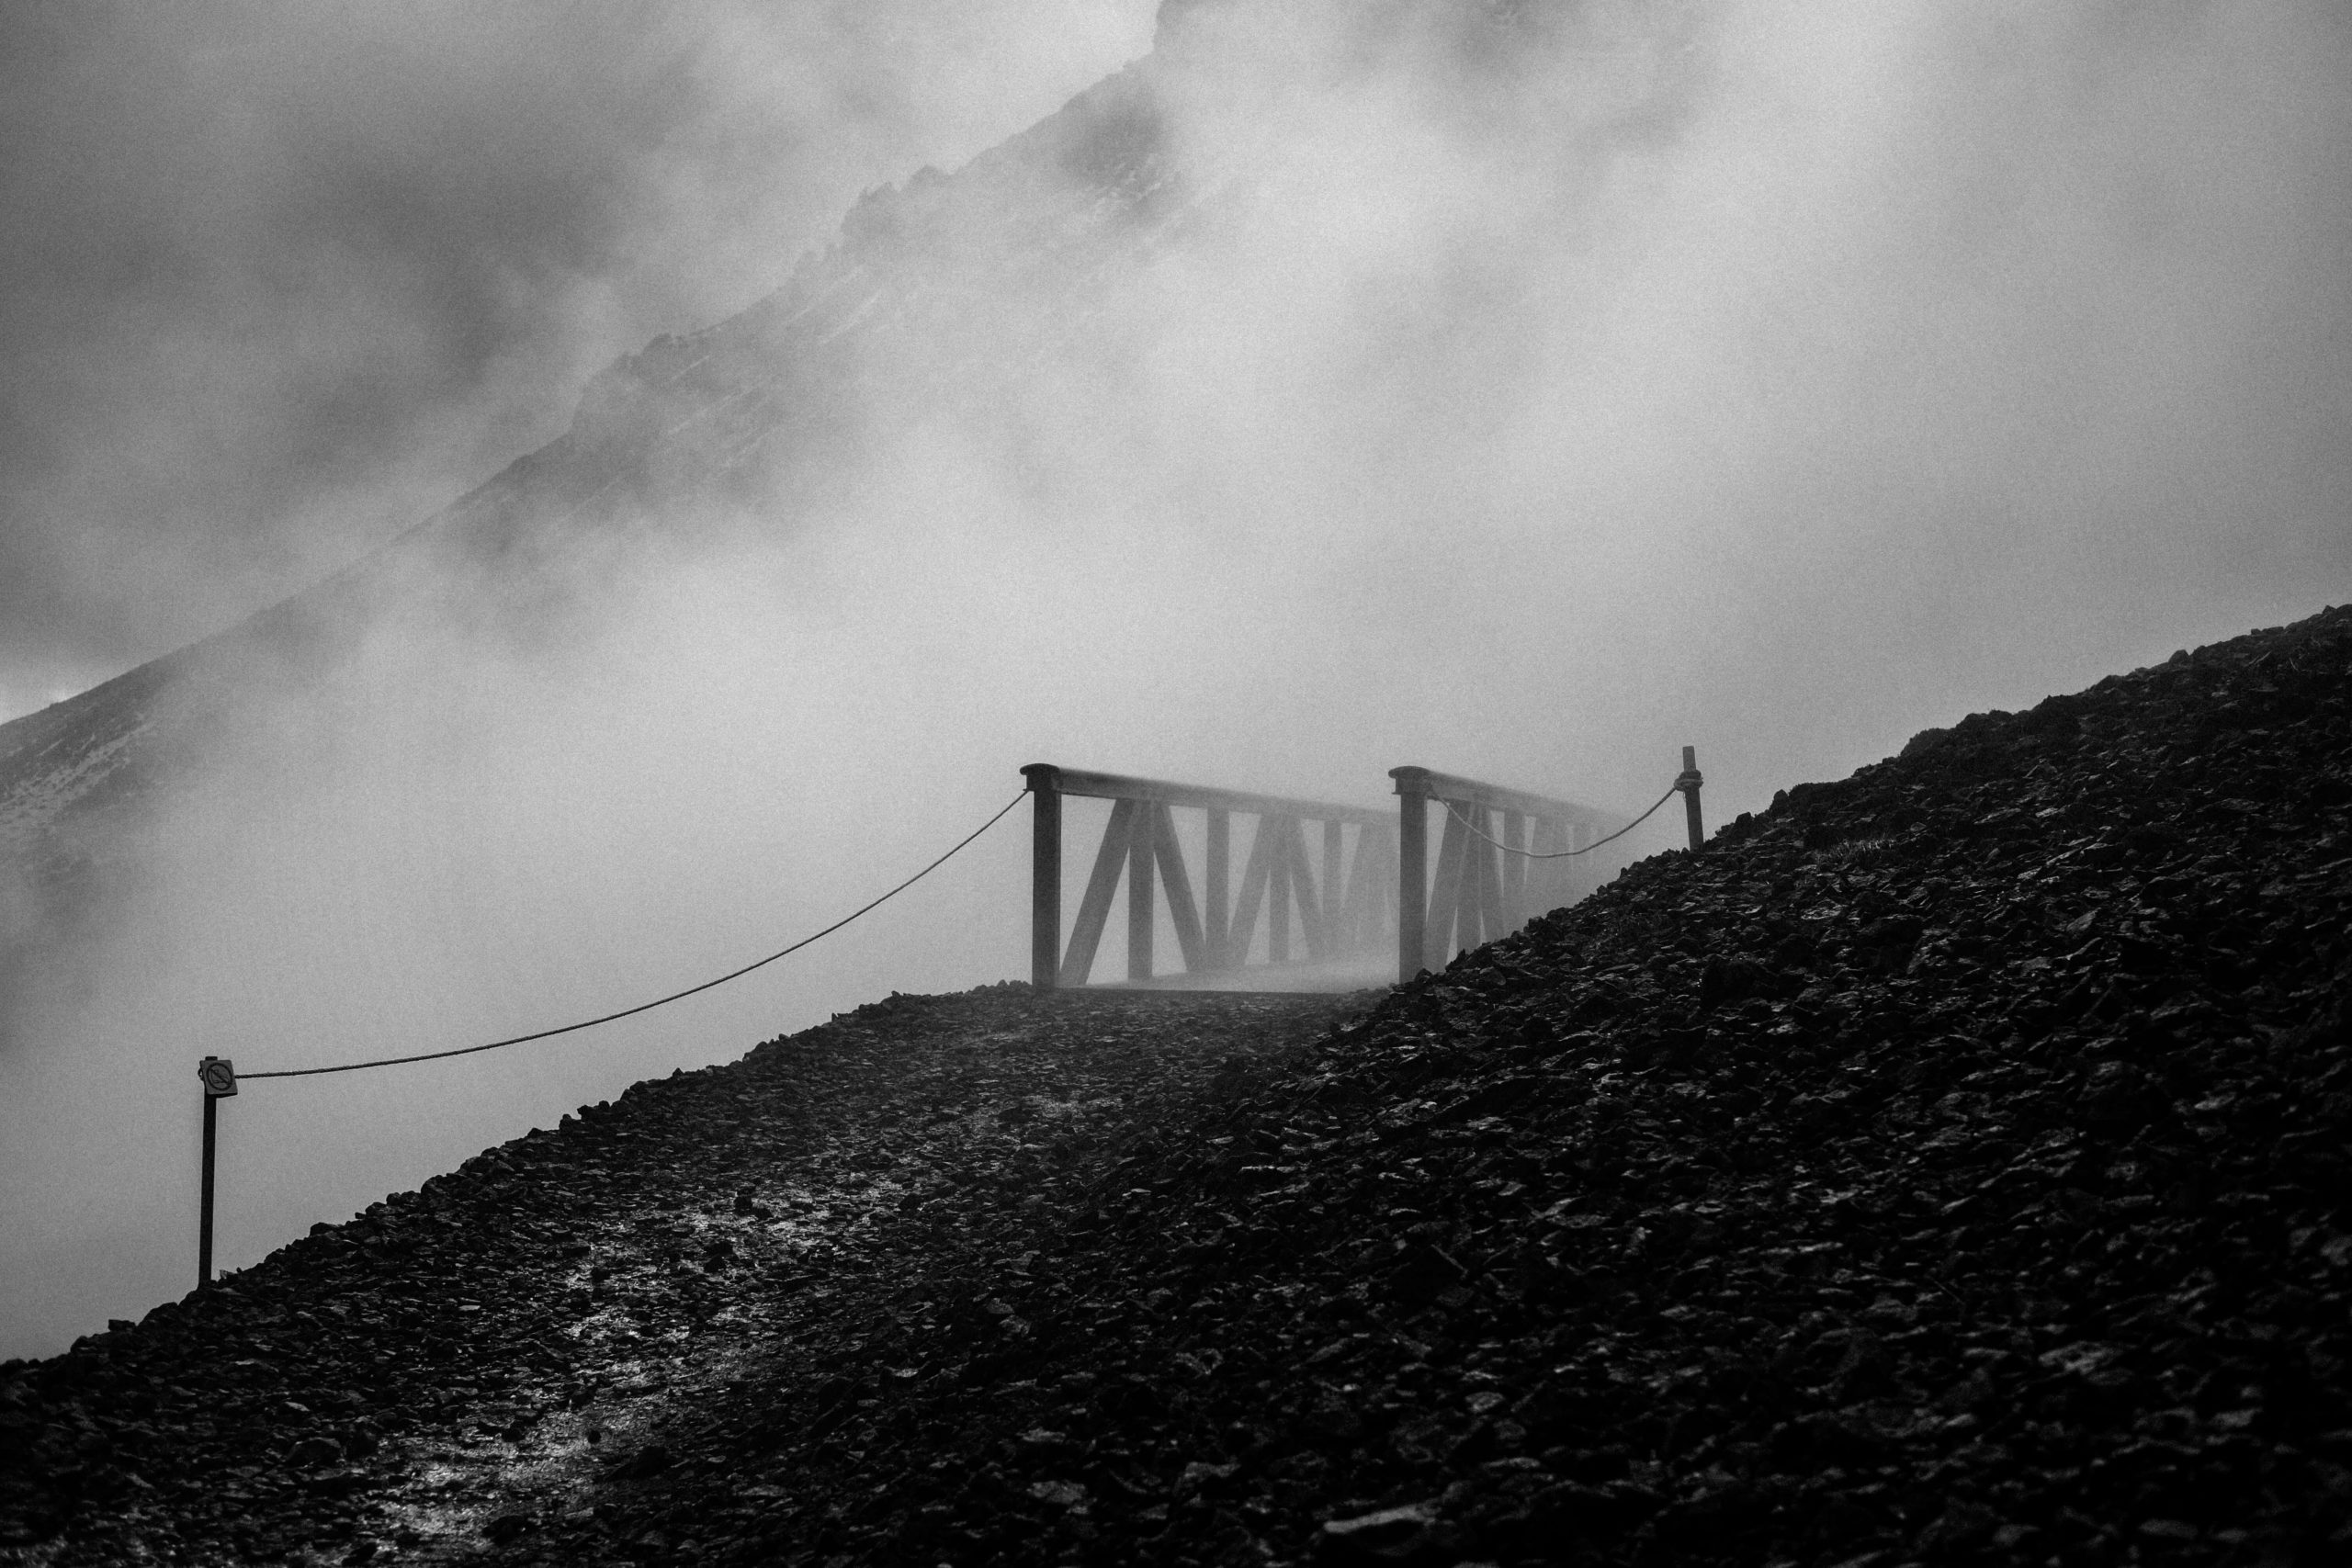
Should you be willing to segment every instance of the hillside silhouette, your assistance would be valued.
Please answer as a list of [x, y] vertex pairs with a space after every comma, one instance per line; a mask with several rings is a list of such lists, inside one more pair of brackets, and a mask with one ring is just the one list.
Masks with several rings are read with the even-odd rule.
[[1841, 782], [1797, 786], [1696, 853], [1656, 856], [1583, 901], [1385, 995], [1318, 998], [986, 990], [879, 1002], [719, 1066], [639, 1085], [49, 1361], [0, 1368], [0, 1538], [17, 1561], [1207, 1562], [2329, 1562], [2352, 1540], [2346, 1331], [2352, 1224], [2342, 1208], [2352, 1093], [2352, 610], [2331, 610], [2008, 714], [1976, 714]]

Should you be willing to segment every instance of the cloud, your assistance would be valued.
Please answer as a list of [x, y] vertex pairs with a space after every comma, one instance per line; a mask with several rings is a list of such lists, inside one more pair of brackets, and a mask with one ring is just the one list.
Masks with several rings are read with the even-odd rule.
[[1148, 45], [1149, 4], [1108, 0], [488, 7], [446, 1], [300, 5], [238, 0], [219, 6], [26, 6], [0, 18], [0, 712], [10, 713], [213, 631], [354, 558], [561, 430], [585, 378], [651, 336], [728, 315], [775, 286], [863, 187], [977, 152]]

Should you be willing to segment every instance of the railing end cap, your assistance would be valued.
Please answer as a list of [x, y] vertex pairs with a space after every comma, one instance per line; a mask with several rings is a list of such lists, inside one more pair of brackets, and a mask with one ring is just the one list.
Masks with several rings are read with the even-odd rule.
[[1035, 762], [1023, 765], [1019, 771], [1028, 782], [1028, 787], [1033, 791], [1052, 787], [1057, 780], [1061, 771], [1058, 765], [1046, 762]]
[[1415, 765], [1404, 765], [1388, 770], [1389, 776], [1396, 781], [1394, 793], [1400, 795], [1408, 794], [1427, 794], [1426, 782], [1430, 773], [1430, 768]]

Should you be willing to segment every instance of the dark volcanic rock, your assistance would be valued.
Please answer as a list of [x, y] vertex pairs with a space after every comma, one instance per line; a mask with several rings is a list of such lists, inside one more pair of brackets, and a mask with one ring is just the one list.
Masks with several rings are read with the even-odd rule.
[[651, 1084], [294, 1246], [220, 1290], [0, 1375], [0, 1538], [27, 1561], [403, 1559], [464, 1551], [545, 1562], [2337, 1562], [2352, 1546], [2350, 1113], [2352, 1110], [2352, 614], [2331, 611], [2011, 715], [1976, 715], [1839, 784], [1799, 787], [1693, 855], [1645, 862], [1600, 893], [1378, 1002], [982, 992], [883, 1002], [720, 1068]]

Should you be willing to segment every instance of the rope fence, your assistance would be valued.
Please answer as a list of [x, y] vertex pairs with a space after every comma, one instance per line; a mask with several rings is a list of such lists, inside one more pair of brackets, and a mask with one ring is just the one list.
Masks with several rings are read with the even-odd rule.
[[[1150, 908], [1150, 884], [1133, 871], [1153, 854], [1175, 861], [1173, 828], [1166, 828], [1164, 845], [1159, 841], [1170, 799], [1211, 808], [1211, 845], [1220, 842], [1221, 818], [1227, 808], [1264, 811], [1271, 807], [1303, 806], [1324, 818], [1327, 878], [1336, 862], [1341, 819], [1363, 815], [1357, 808], [1326, 807], [1214, 790], [1182, 793], [1188, 787], [1045, 768], [1057, 780], [1053, 788], [1041, 790], [1035, 780], [980, 825], [911, 875], [832, 923], [788, 945], [722, 975], [643, 1002], [591, 1018], [473, 1045], [311, 1067], [268, 1069], [238, 1074], [230, 1060], [207, 1055], [198, 1065], [203, 1093], [202, 1154], [198, 1266], [200, 1288], [211, 1280], [218, 1101], [238, 1094], [240, 1078], [254, 1080], [326, 1076], [471, 1055], [571, 1034], [645, 1013], [737, 980], [839, 931], [925, 878], [989, 831], [1034, 793], [1039, 799], [1039, 842], [1043, 844], [1047, 825], [1053, 829], [1052, 875], [1038, 874], [1038, 888], [1051, 888], [1056, 913], [1044, 947], [1049, 964], [1058, 942], [1059, 797], [1062, 793], [1111, 795], [1114, 799], [1114, 827], [1089, 889], [1089, 906], [1100, 901], [1106, 913], [1113, 888], [1102, 874], [1107, 865], [1114, 877], [1120, 862], [1130, 863], [1130, 922]], [[1698, 794], [1701, 783], [1691, 747], [1683, 748], [1683, 771], [1650, 807], [1622, 828], [1580, 848], [1553, 852], [1530, 851], [1502, 841], [1471, 820], [1438, 786], [1472, 792], [1468, 798], [1487, 801], [1508, 812], [1529, 810], [1573, 814], [1584, 808], [1414, 767], [1391, 770], [1400, 799], [1395, 873], [1399, 881], [1397, 931], [1401, 976], [1408, 977], [1419, 965], [1424, 941], [1423, 802], [1438, 798], [1460, 826], [1479, 840], [1525, 860], [1561, 860], [1587, 854], [1641, 826], [1678, 792], [1687, 795], [1691, 851], [1698, 852], [1702, 840]], [[1150, 833], [1139, 840], [1131, 831], [1111, 854], [1119, 827], [1118, 810], [1136, 806], [1111, 786], [1123, 784], [1139, 793], [1138, 799], [1157, 807]], [[1223, 877], [1213, 873], [1209, 886], [1222, 916]], [[1244, 874], [1243, 903], [1254, 913], [1250, 875]], [[1300, 846], [1294, 856], [1303, 881], [1306, 852]], [[1181, 902], [1189, 909], [1192, 898], [1186, 883]], [[1310, 945], [1320, 928], [1308, 921]], [[1180, 937], [1189, 930], [1177, 911]], [[1170, 899], [1178, 898], [1177, 884], [1170, 882]], [[1144, 970], [1150, 969], [1146, 944]], [[1456, 915], [1447, 913], [1448, 931]], [[1130, 929], [1131, 950], [1137, 942]], [[1056, 971], [1039, 970], [1050, 979]], [[1314, 912], [1303, 902], [1302, 914]]]
[[[929, 875], [997, 824], [1027, 796], [1025, 789], [958, 842], [908, 878], [837, 921], [786, 947], [732, 971], [657, 998], [594, 1018], [492, 1042], [454, 1049], [308, 1068], [262, 1070], [241, 1075], [246, 1080], [328, 1075], [469, 1055], [571, 1033], [640, 1014], [707, 991], [748, 975], [838, 931]], [[198, 1064], [203, 1100], [198, 1244], [198, 1287], [211, 1284], [219, 1101], [238, 1094], [240, 1076], [227, 1059], [208, 1055]]]
[[1532, 852], [1506, 843], [1491, 836], [1464, 817], [1453, 801], [1441, 801], [1453, 818], [1471, 834], [1491, 845], [1524, 859], [1534, 860], [1566, 859], [1584, 855], [1624, 835], [1642, 824], [1668, 800], [1687, 788], [1683, 779], [1678, 778], [1653, 805], [1623, 828], [1578, 849], [1556, 852]]
[[578, 1032], [640, 1014], [726, 984], [795, 953], [845, 927], [928, 875], [1007, 816], [1026, 795], [1018, 795], [973, 832], [909, 878], [836, 922], [786, 947], [730, 972], [661, 998], [594, 1018], [493, 1042], [455, 1049], [317, 1067], [246, 1072], [237, 1075], [241, 1080], [317, 1076], [454, 1057], [491, 1051]]

